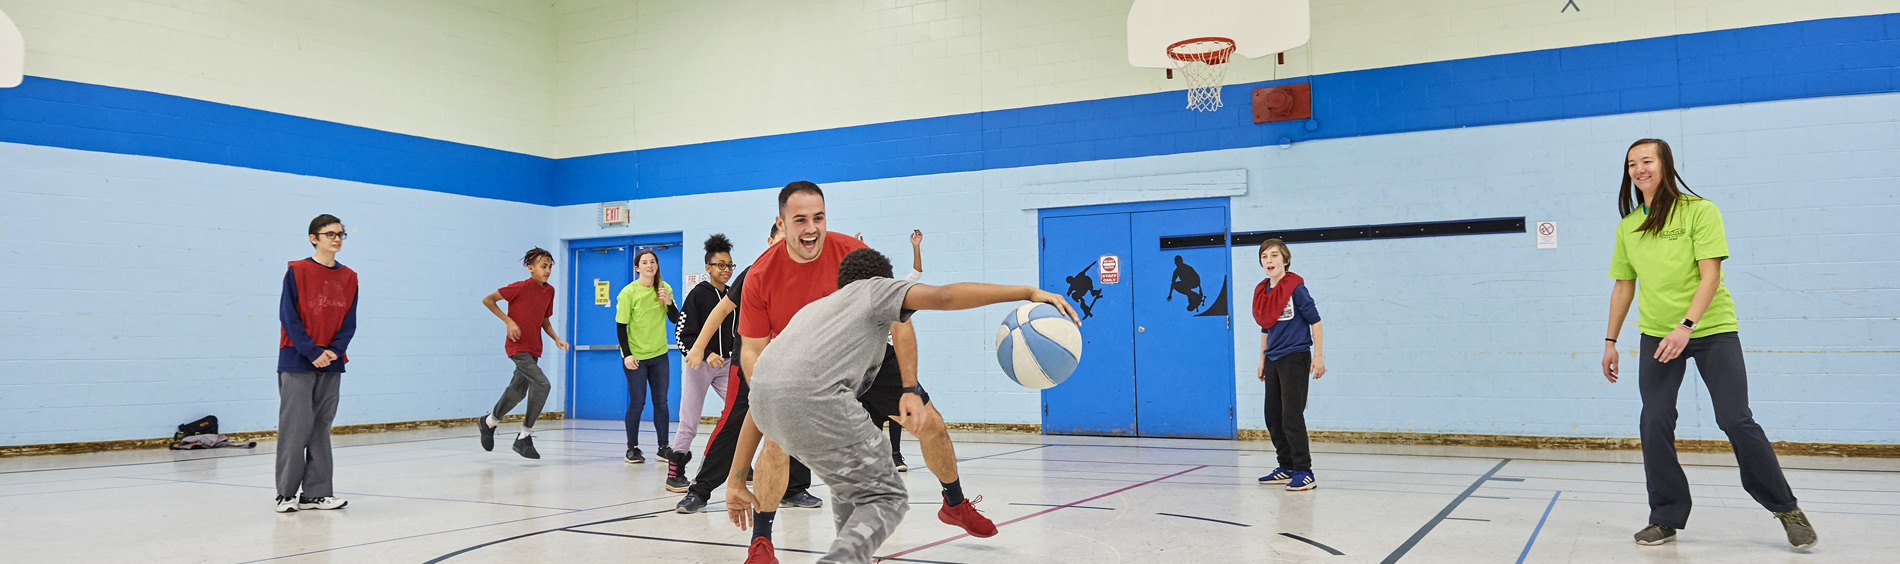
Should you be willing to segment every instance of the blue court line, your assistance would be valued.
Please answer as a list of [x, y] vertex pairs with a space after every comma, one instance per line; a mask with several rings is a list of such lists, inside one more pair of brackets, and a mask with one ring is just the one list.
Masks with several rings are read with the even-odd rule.
[[1516, 564], [1523, 564], [1535, 541], [1542, 528], [1545, 524], [1552, 509], [1562, 493], [1560, 490], [1553, 493], [1551, 500], [1526, 544], [1522, 552], [1516, 562]]
[[1382, 564], [1392, 564], [1396, 562], [1428, 534], [1439, 523], [1448, 516], [1465, 500], [1500, 471], [1512, 459], [1507, 458], [1501, 460], [1491, 469], [1468, 486], [1466, 490], [1455, 498], [1443, 509], [1382, 561]]

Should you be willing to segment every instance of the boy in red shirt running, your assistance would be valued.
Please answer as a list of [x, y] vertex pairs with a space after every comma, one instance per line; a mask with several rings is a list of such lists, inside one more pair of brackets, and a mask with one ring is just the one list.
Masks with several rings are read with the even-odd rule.
[[[516, 367], [512, 380], [492, 410], [477, 420], [481, 445], [485, 451], [493, 451], [494, 434], [501, 418], [525, 397], [528, 403], [522, 428], [514, 441], [512, 449], [525, 458], [538, 459], [539, 455], [532, 442], [531, 431], [543, 408], [551, 385], [537, 363], [542, 351], [542, 341], [539, 335], [523, 333], [522, 327], [538, 328], [552, 338], [559, 350], [567, 350], [568, 344], [560, 338], [551, 322], [551, 317], [555, 288], [547, 282], [554, 262], [549, 251], [536, 247], [524, 254], [523, 265], [528, 269], [530, 277], [501, 288], [485, 297], [482, 301], [489, 311], [506, 323], [505, 351]], [[508, 310], [505, 315], [496, 303], [502, 300], [508, 301]]]

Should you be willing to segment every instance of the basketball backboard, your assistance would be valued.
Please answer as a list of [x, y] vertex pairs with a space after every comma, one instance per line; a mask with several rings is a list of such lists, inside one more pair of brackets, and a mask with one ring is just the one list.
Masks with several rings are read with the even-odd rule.
[[13, 87], [22, 84], [25, 56], [25, 49], [23, 36], [7, 15], [0, 11], [0, 88]]
[[1128, 17], [1127, 30], [1128, 55], [1131, 66], [1149, 68], [1179, 68], [1182, 62], [1168, 55], [1169, 46], [1181, 41], [1195, 38], [1214, 37], [1232, 40], [1236, 54], [1250, 59], [1280, 53], [1307, 43], [1310, 37], [1310, 0], [1135, 0]]

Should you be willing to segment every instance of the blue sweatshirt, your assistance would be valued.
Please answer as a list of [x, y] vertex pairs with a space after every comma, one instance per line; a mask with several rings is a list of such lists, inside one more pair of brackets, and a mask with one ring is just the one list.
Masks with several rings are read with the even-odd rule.
[[1316, 305], [1305, 285], [1301, 284], [1294, 289], [1286, 307], [1282, 312], [1273, 326], [1261, 331], [1267, 335], [1266, 358], [1271, 361], [1277, 360], [1289, 354], [1310, 351], [1313, 343], [1310, 325], [1322, 322]]

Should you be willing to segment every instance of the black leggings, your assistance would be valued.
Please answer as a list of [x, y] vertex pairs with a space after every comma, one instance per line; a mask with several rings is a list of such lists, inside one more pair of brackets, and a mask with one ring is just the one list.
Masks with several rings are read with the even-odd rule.
[[1757, 502], [1774, 513], [1795, 510], [1797, 500], [1789, 487], [1772, 446], [1761, 427], [1752, 419], [1742, 350], [1737, 332], [1728, 332], [1690, 339], [1681, 354], [1669, 363], [1660, 363], [1653, 357], [1661, 338], [1642, 335], [1639, 351], [1639, 385], [1642, 401], [1640, 425], [1645, 474], [1651, 510], [1649, 523], [1679, 529], [1685, 527], [1691, 509], [1690, 484], [1679, 463], [1674, 445], [1678, 394], [1689, 358], [1694, 360], [1708, 391], [1718, 427], [1726, 433], [1739, 466], [1742, 487]]

